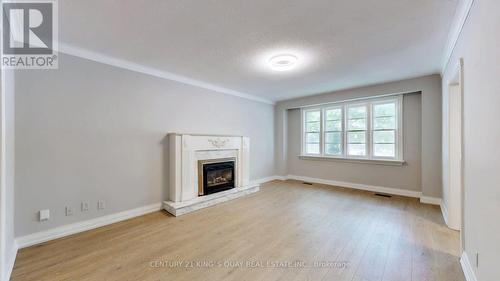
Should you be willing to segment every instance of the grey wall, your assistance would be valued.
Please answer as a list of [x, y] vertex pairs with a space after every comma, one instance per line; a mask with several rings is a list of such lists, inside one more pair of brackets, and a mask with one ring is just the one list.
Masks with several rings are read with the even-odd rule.
[[297, 157], [301, 152], [301, 118], [300, 109], [296, 109], [288, 110], [288, 174], [295, 175], [363, 184], [396, 188], [417, 191], [421, 190], [421, 94], [413, 94], [404, 96], [403, 107], [404, 130], [403, 134], [404, 140], [404, 158], [408, 165], [401, 166], [392, 166], [342, 162], [338, 161], [333, 161], [303, 160]]
[[[441, 79], [439, 75], [432, 75], [423, 77], [330, 93], [279, 102], [276, 106], [276, 133], [275, 138], [276, 146], [277, 172], [281, 175], [299, 173], [303, 176], [334, 180], [343, 180], [355, 183], [362, 183], [397, 188], [415, 190], [421, 190], [424, 196], [440, 197], [442, 188], [441, 179]], [[294, 148], [300, 140], [294, 131], [288, 132], [282, 128], [286, 127], [290, 130], [297, 127], [289, 124], [292, 120], [287, 120], [286, 115], [278, 120], [287, 109], [296, 108], [303, 106], [366, 97], [403, 92], [421, 92], [420, 101], [420, 113], [421, 117], [420, 125], [416, 121], [407, 126], [420, 126], [420, 133], [417, 127], [404, 133], [414, 135], [421, 134], [420, 147], [412, 147], [406, 145], [405, 150], [409, 150], [412, 159], [410, 164], [407, 168], [385, 167], [370, 164], [336, 163], [324, 161], [298, 160]], [[373, 169], [367, 174], [360, 173], [356, 175], [352, 173], [345, 174], [340, 178], [340, 173], [332, 173], [332, 168], [345, 172], [355, 167], [364, 170]], [[418, 108], [410, 105], [417, 101], [411, 100], [407, 105], [411, 114], [417, 114]], [[385, 178], [371, 171], [378, 171], [383, 174], [387, 173], [395, 176]], [[411, 181], [406, 183], [403, 179], [410, 175]], [[420, 160], [414, 155], [420, 151]], [[420, 172], [420, 180], [416, 179]], [[419, 145], [416, 141], [413, 145]], [[420, 169], [416, 167], [420, 163]]]
[[5, 204], [4, 209], [1, 210], [2, 214], [2, 232], [2, 236], [4, 246], [2, 250], [2, 280], [7, 280], [8, 273], [12, 268], [16, 252], [15, 242], [14, 213], [14, 157], [15, 150], [14, 133], [15, 126], [14, 119], [14, 94], [15, 90], [14, 79], [14, 71], [2, 70], [2, 89], [4, 97], [2, 101], [6, 103], [2, 106], [2, 126], [5, 126], [5, 130], [2, 130], [2, 140], [5, 146], [5, 155], [2, 156], [2, 160], [0, 166], [4, 167], [1, 177], [5, 177], [4, 181], [5, 185], [2, 194], [2, 204]]
[[[497, 147], [500, 143], [500, 127], [498, 123], [500, 116], [500, 0], [475, 0], [468, 18], [443, 77], [443, 92], [447, 91], [447, 83], [460, 57], [464, 60], [464, 166], [464, 208], [465, 250], [476, 274], [478, 281], [493, 281], [498, 280], [500, 273], [499, 261], [500, 245], [500, 151]], [[475, 266], [475, 253], [479, 253], [479, 268]]]
[[[21, 236], [62, 225], [160, 202], [167, 198], [168, 160], [166, 134], [170, 132], [243, 135], [251, 138], [251, 159], [250, 178], [253, 180], [274, 175], [274, 105], [259, 103], [141, 74], [78, 58], [61, 54], [59, 70], [49, 71], [19, 71], [16, 75], [16, 190], [15, 205], [16, 235]], [[51, 209], [51, 220], [41, 223], [37, 221], [37, 212], [42, 209]], [[79, 212], [82, 200], [90, 202], [91, 210], [86, 213]], [[75, 208], [75, 214], [66, 218], [64, 214], [65, 205]], [[98, 200], [106, 200], [106, 209], [98, 212], [96, 206]]]

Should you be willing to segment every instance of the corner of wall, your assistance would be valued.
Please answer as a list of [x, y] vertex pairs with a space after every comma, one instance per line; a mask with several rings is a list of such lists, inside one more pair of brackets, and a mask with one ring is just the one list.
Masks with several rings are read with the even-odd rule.
[[478, 281], [474, 272], [472, 268], [472, 266], [468, 257], [467, 253], [464, 251], [460, 259], [460, 262], [466, 281]]
[[4, 280], [9, 280], [18, 250], [14, 237], [14, 164], [14, 141], [15, 125], [14, 120], [15, 116], [14, 112], [15, 80], [15, 72], [12, 70], [3, 70], [1, 74], [2, 85], [1, 94], [1, 154], [1, 170], [0, 174], [1, 182], [1, 208], [0, 212], [2, 213], [1, 220], [1, 254], [0, 277]]
[[17, 243], [14, 241], [13, 240], [13, 245], [11, 249], [12, 250], [8, 252], [6, 256], [4, 271], [4, 275], [2, 280], [10, 280], [10, 279], [14, 266], [17, 255], [18, 249]]
[[279, 105], [275, 105], [275, 137], [274, 141], [275, 151], [275, 169], [274, 174], [280, 176], [285, 176], [287, 173], [287, 128], [288, 130], [287, 121], [287, 110]]

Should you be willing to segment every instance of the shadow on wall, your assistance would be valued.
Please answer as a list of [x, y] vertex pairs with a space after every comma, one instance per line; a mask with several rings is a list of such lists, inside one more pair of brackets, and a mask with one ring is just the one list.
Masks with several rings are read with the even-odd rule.
[[170, 145], [168, 134], [163, 137], [163, 138], [160, 143], [162, 147], [163, 151], [162, 168], [162, 190], [161, 195], [163, 200], [161, 201], [165, 201], [169, 199], [169, 191], [170, 185], [169, 181], [170, 177], [170, 165], [169, 161], [170, 157], [169, 150], [169, 143]]

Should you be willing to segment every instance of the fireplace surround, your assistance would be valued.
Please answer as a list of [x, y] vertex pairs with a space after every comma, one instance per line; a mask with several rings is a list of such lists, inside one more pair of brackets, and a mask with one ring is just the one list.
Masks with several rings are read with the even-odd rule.
[[239, 136], [183, 134], [172, 133], [168, 135], [169, 147], [169, 177], [168, 200], [163, 203], [164, 209], [175, 216], [184, 214], [259, 191], [260, 185], [249, 182], [250, 152], [250, 138]]

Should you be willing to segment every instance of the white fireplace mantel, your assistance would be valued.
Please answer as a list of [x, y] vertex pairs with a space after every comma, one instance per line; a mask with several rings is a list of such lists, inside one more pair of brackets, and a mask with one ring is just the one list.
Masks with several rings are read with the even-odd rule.
[[[180, 215], [252, 193], [259, 190], [259, 185], [255, 184], [251, 185], [249, 181], [249, 167], [250, 163], [249, 158], [250, 141], [248, 137], [236, 136], [225, 136], [221, 135], [217, 136], [186, 134], [177, 134], [173, 133], [168, 135], [169, 141], [169, 161], [170, 170], [169, 175], [170, 179], [169, 184], [169, 200], [164, 202], [164, 209], [176, 216]], [[235, 159], [235, 188], [217, 193], [204, 196], [198, 196], [198, 161], [207, 160], [227, 159], [231, 158]]]

